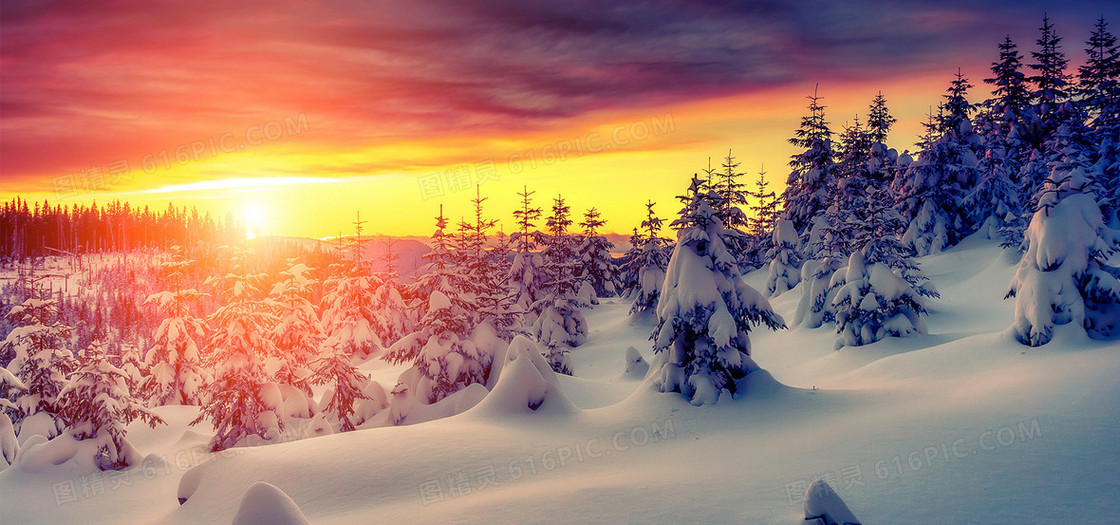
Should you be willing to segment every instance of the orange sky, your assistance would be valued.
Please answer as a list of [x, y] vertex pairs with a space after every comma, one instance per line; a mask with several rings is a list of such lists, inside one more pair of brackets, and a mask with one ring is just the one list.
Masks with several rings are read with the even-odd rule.
[[[0, 197], [70, 202], [121, 200], [162, 209], [170, 202], [197, 206], [220, 216], [231, 210], [264, 234], [318, 237], [347, 231], [359, 210], [369, 231], [393, 235], [428, 235], [440, 203], [453, 220], [467, 213], [478, 182], [488, 211], [510, 231], [516, 194], [526, 184], [542, 208], [562, 193], [575, 213], [597, 206], [611, 231], [627, 233], [643, 219], [645, 200], [653, 199], [662, 218], [673, 216], [690, 176], [731, 149], [751, 182], [764, 163], [772, 189], [781, 192], [793, 148], [787, 144], [817, 81], [834, 131], [865, 109], [880, 89], [899, 122], [889, 141], [894, 148], [911, 148], [930, 105], [935, 105], [959, 65], [976, 86], [971, 99], [986, 97], [985, 76], [1004, 32], [1013, 32], [1022, 52], [1029, 53], [1041, 10], [1029, 5], [983, 7], [956, 5], [922, 9], [866, 0], [847, 8], [867, 8], [876, 15], [857, 17], [834, 7], [778, 3], [773, 10], [666, 2], [654, 8], [621, 4], [613, 10], [491, 1], [467, 5], [451, 3], [346, 3], [346, 7], [292, 2], [231, 6], [216, 2], [207, 9], [190, 9], [172, 2], [5, 4], [0, 54]], [[1073, 63], [1095, 17], [1116, 7], [1088, 1], [1057, 18]]]

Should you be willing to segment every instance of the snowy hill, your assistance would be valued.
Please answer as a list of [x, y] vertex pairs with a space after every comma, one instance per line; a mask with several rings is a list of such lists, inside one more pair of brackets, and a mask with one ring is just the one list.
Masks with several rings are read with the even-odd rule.
[[[626, 301], [612, 299], [585, 313], [590, 327], [588, 342], [571, 353], [574, 376], [554, 376], [522, 357], [507, 362], [498, 386], [476, 407], [456, 416], [409, 426], [376, 428], [213, 454], [204, 451], [207, 429], [188, 427], [196, 408], [166, 406], [156, 410], [169, 424], [154, 430], [134, 424], [128, 436], [148, 461], [124, 472], [100, 472], [64, 459], [33, 472], [16, 466], [0, 473], [0, 523], [223, 523], [267, 515], [260, 507], [273, 501], [275, 516], [321, 524], [365, 522], [466, 522], [803, 523], [806, 493], [815, 479], [825, 480], [864, 524], [931, 523], [1107, 523], [1120, 485], [1120, 417], [1120, 343], [1090, 340], [1071, 327], [1059, 327], [1053, 343], [1036, 349], [1023, 346], [1005, 329], [1012, 323], [1014, 302], [1002, 300], [1015, 267], [992, 243], [971, 238], [945, 253], [918, 260], [942, 295], [932, 305], [927, 334], [834, 351], [832, 328], [752, 331], [753, 357], [764, 370], [747, 376], [738, 400], [723, 396], [715, 406], [694, 407], [681, 395], [657, 393], [648, 380], [626, 372], [629, 346], [650, 360], [649, 323], [630, 320]], [[777, 312], [791, 319], [801, 294], [801, 285], [771, 301]], [[546, 399], [536, 412], [508, 401], [535, 389]], [[372, 360], [362, 368], [388, 382], [402, 369]], [[757, 290], [766, 288], [765, 270], [745, 277]], [[188, 499], [178, 503], [180, 481], [188, 471]], [[33, 457], [42, 444], [22, 452]]]

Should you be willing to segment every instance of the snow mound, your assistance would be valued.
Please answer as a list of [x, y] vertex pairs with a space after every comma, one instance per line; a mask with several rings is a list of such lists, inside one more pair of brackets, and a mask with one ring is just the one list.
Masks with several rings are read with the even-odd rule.
[[68, 432], [48, 441], [48, 440], [40, 434], [36, 434], [23, 443], [19, 454], [16, 459], [16, 467], [25, 472], [40, 472], [52, 466], [61, 465], [69, 461], [77, 455], [79, 450], [79, 444]]
[[182, 505], [192, 496], [197, 489], [203, 476], [204, 469], [208, 465], [204, 464], [190, 469], [181, 477], [177, 490], [177, 496], [179, 504]]
[[649, 371], [650, 365], [635, 347], [631, 346], [627, 348], [625, 358], [625, 368], [624, 377], [635, 378], [640, 379], [645, 377]]
[[20, 450], [20, 446], [15, 434], [13, 425], [7, 414], [0, 412], [0, 457], [3, 461], [0, 464], [0, 470], [3, 470], [13, 463]]
[[809, 486], [805, 503], [805, 521], [825, 525], [861, 525], [858, 520], [828, 483], [822, 480], [816, 480]]
[[518, 336], [509, 344], [501, 368], [495, 367], [491, 373], [499, 375], [492, 391], [472, 412], [477, 415], [505, 415], [530, 413], [534, 411], [569, 412], [577, 410], [562, 392], [556, 374], [545, 359], [536, 344], [523, 336]]
[[233, 525], [289, 525], [310, 524], [307, 518], [291, 498], [281, 490], [275, 486], [265, 482], [256, 482], [246, 490], [237, 513], [233, 521]]

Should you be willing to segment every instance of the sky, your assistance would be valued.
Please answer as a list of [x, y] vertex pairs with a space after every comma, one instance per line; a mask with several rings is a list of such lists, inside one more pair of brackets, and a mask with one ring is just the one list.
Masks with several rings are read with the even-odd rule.
[[321, 237], [348, 231], [359, 212], [370, 232], [394, 235], [428, 235], [441, 205], [452, 222], [468, 213], [476, 192], [486, 199], [484, 211], [510, 231], [518, 192], [527, 187], [542, 208], [561, 194], [576, 214], [594, 206], [602, 212], [608, 231], [627, 233], [643, 219], [648, 199], [663, 218], [674, 215], [691, 175], [733, 153], [752, 183], [763, 169], [770, 189], [781, 193], [794, 149], [787, 142], [805, 111], [806, 96], [817, 90], [835, 131], [860, 114], [880, 90], [899, 121], [888, 142], [898, 150], [912, 148], [925, 114], [935, 105], [959, 67], [975, 86], [969, 99], [982, 101], [997, 43], [1009, 34], [1029, 59], [1043, 14], [1049, 13], [1073, 67], [1082, 60], [1084, 41], [1100, 15], [1120, 33], [1120, 3], [1099, 0], [948, 2], [894, 0], [778, 1], [541, 2], [518, 0], [440, 1], [272, 0], [268, 2], [108, 0], [14, 1], [0, 5], [0, 198], [73, 203], [119, 199], [164, 210], [169, 202], [240, 217], [260, 234]]

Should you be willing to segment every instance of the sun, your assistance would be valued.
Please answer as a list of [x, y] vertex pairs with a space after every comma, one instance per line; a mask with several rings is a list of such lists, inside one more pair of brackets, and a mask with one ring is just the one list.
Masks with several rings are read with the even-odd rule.
[[250, 240], [254, 239], [262, 233], [267, 224], [268, 214], [267, 208], [261, 202], [250, 202], [245, 204], [241, 211], [241, 221], [246, 229], [246, 239]]

